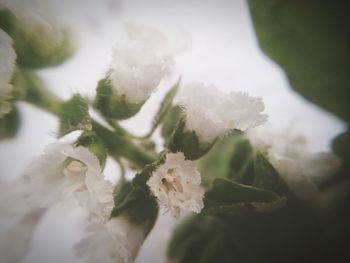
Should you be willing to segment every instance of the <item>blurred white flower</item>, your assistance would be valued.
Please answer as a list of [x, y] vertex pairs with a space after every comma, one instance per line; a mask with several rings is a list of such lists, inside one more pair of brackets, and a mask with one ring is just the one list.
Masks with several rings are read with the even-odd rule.
[[248, 137], [254, 149], [259, 151], [266, 155], [271, 163], [295, 193], [304, 198], [308, 198], [314, 196], [319, 191], [313, 181], [321, 181], [327, 178], [336, 172], [340, 165], [340, 161], [333, 153], [312, 153], [307, 146], [307, 141], [305, 137], [301, 135], [293, 133], [290, 128], [288, 131], [275, 132], [265, 127], [264, 128], [256, 129], [248, 132]]
[[189, 131], [195, 131], [199, 138], [203, 142], [212, 142], [219, 137], [223, 136], [234, 129], [244, 131], [262, 124], [267, 121], [267, 115], [262, 113], [265, 108], [261, 98], [250, 97], [248, 94], [239, 92], [232, 92], [229, 94], [225, 94], [213, 86], [205, 86], [203, 83], [195, 82], [182, 87], [176, 99], [176, 104], [182, 106], [185, 112], [186, 118], [186, 129]]
[[12, 97], [12, 86], [10, 83], [15, 67], [16, 55], [15, 51], [12, 45], [13, 41], [1, 28], [0, 31], [0, 88], [0, 119], [5, 115], [10, 112], [12, 107], [10, 101]]
[[125, 96], [128, 102], [137, 104], [145, 101], [157, 87], [164, 76], [168, 74], [171, 66], [175, 63], [174, 56], [179, 50], [179, 48], [174, 47], [170, 41], [161, 33], [154, 29], [143, 29], [133, 26], [129, 26], [128, 29], [129, 42], [124, 46], [119, 46], [114, 49], [112, 62], [110, 66], [110, 80], [120, 96]]
[[[6, 235], [6, 240], [1, 240], [1, 244], [0, 251], [6, 255], [8, 262], [12, 262], [20, 254], [24, 254], [30, 242], [32, 234], [45, 211], [56, 203], [69, 199], [76, 200], [79, 205], [88, 211], [88, 221], [96, 223], [103, 223], [107, 221], [114, 206], [113, 193], [113, 187], [111, 183], [105, 180], [101, 172], [98, 159], [86, 148], [80, 146], [76, 148], [69, 144], [55, 143], [47, 146], [44, 151], [46, 153], [33, 162], [33, 166], [28, 172], [26, 176], [8, 185], [0, 185], [0, 209], [1, 215], [12, 215], [19, 220]], [[9, 251], [5, 248], [15, 246], [21, 244], [17, 248]], [[34, 220], [25, 220], [34, 214], [37, 215]], [[26, 231], [18, 231], [15, 229], [22, 229], [24, 224]]]
[[[45, 147], [43, 155], [33, 161], [33, 167], [29, 169], [25, 177], [21, 178], [5, 190], [1, 195], [3, 200], [7, 198], [16, 200], [20, 206], [22, 211], [27, 211], [33, 208], [46, 208], [61, 200], [74, 197], [82, 207], [86, 208], [91, 214], [102, 219], [108, 217], [114, 205], [112, 193], [113, 193], [113, 187], [110, 182], [106, 181], [101, 172], [98, 159], [86, 148], [81, 146], [77, 147], [59, 142], [51, 144]], [[7, 202], [11, 206], [11, 202]]]
[[144, 228], [140, 225], [131, 224], [125, 216], [119, 216], [110, 219], [107, 223], [91, 225], [88, 230], [90, 234], [79, 242], [75, 247], [77, 251], [78, 256], [85, 257], [88, 263], [94, 263], [98, 262], [109, 263], [130, 263], [134, 261], [146, 235]]
[[196, 168], [195, 162], [186, 160], [184, 154], [180, 152], [176, 153], [167, 153], [165, 163], [159, 166], [152, 174], [147, 183], [153, 194], [161, 204], [168, 208], [175, 217], [178, 218], [181, 210], [185, 210], [192, 211], [196, 213], [199, 213], [203, 207], [204, 190], [201, 186], [201, 178], [199, 173]]

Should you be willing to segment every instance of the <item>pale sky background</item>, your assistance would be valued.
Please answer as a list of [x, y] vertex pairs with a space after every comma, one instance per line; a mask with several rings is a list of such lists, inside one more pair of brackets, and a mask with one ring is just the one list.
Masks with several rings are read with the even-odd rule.
[[[52, 91], [64, 98], [69, 98], [73, 92], [80, 92], [92, 97], [98, 80], [102, 78], [108, 67], [113, 46], [125, 38], [124, 25], [129, 22], [141, 26], [145, 25], [155, 27], [169, 34], [176, 34], [191, 44], [191, 48], [177, 57], [174, 73], [161, 83], [158, 90], [145, 105], [141, 113], [131, 120], [122, 123], [136, 134], [143, 134], [148, 130], [149, 124], [161, 98], [169, 87], [181, 74], [183, 83], [198, 81], [214, 85], [225, 92], [236, 91], [245, 91], [251, 95], [263, 97], [269, 117], [268, 125], [275, 129], [292, 129], [308, 138], [311, 151], [328, 151], [330, 139], [343, 130], [346, 126], [340, 120], [310, 104], [290, 89], [283, 72], [259, 50], [247, 6], [245, 0], [214, 0], [210, 1], [198, 0], [185, 1], [157, 0], [148, 1], [134, 0], [67, 1], [43, 0], [0, 0], [0, 3], [6, 3], [12, 6], [19, 6], [24, 10], [29, 10], [53, 15], [56, 19], [70, 26], [75, 33], [78, 49], [74, 57], [63, 65], [40, 72]], [[19, 106], [22, 119], [21, 130], [15, 140], [0, 141], [0, 180], [9, 180], [23, 173], [34, 155], [40, 154], [44, 146], [56, 141], [54, 134], [58, 127], [56, 118], [21, 102]], [[34, 239], [33, 247], [24, 262], [38, 263], [38, 257], [44, 262], [78, 262], [70, 248], [80, 238], [79, 211], [63, 214], [63, 207], [58, 207], [49, 212], [39, 227]], [[166, 229], [175, 222], [169, 215], [160, 216], [155, 228], [146, 242], [137, 259], [137, 263], [150, 262], [165, 262], [164, 253], [167, 238], [171, 231]], [[110, 162], [105, 173], [112, 177], [118, 173], [117, 167]]]

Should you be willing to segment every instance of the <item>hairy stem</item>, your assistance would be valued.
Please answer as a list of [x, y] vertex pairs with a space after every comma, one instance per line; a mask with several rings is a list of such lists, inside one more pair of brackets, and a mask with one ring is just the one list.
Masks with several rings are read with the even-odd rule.
[[[109, 154], [117, 158], [122, 157], [126, 159], [138, 168], [142, 168], [146, 165], [155, 161], [157, 157], [148, 153], [144, 150], [138, 146], [134, 144], [128, 136], [123, 136], [123, 133], [112, 131], [102, 125], [95, 120], [92, 120], [93, 129], [99, 137], [104, 144], [107, 149]], [[43, 110], [51, 113], [58, 117], [61, 113], [62, 105], [64, 101], [46, 89], [39, 86], [32, 87], [28, 90], [26, 95], [23, 100], [38, 107]]]

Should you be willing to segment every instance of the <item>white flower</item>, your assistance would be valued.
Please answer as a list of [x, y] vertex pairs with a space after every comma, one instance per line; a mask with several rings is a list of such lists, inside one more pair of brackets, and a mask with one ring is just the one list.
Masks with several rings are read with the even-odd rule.
[[201, 179], [200, 174], [196, 169], [195, 162], [187, 160], [186, 161], [183, 153], [180, 152], [176, 153], [167, 153], [165, 163], [159, 166], [152, 174], [147, 183], [151, 190], [154, 196], [158, 199], [160, 203], [168, 208], [176, 218], [178, 218], [182, 209], [192, 211], [196, 213], [199, 213], [203, 207], [203, 202], [204, 190], [201, 186]]
[[[8, 233], [6, 240], [2, 240], [0, 250], [14, 246], [17, 242], [22, 245], [17, 249], [3, 252], [7, 254], [8, 262], [12, 262], [19, 255], [26, 251], [31, 239], [31, 236], [45, 211], [58, 202], [66, 200], [76, 200], [79, 205], [88, 211], [89, 217], [89, 222], [99, 223], [103, 223], [107, 221], [114, 206], [113, 193], [113, 187], [111, 183], [105, 180], [101, 172], [98, 159], [85, 148], [81, 146], [75, 147], [69, 144], [55, 143], [47, 146], [44, 150], [45, 154], [34, 161], [34, 166], [31, 168], [26, 176], [9, 185], [1, 185], [0, 200], [0, 215], [11, 215], [20, 219]], [[29, 225], [26, 219], [32, 214], [36, 214], [35, 220], [31, 220]], [[15, 231], [22, 228], [24, 223], [26, 231]]]
[[77, 251], [78, 256], [85, 257], [89, 263], [103, 262], [104, 263], [130, 263], [134, 261], [146, 235], [144, 228], [140, 225], [131, 224], [125, 216], [119, 216], [111, 219], [105, 224], [92, 225], [89, 230], [90, 234], [79, 242], [75, 247]]
[[213, 86], [206, 86], [202, 83], [196, 82], [187, 85], [182, 88], [176, 100], [176, 104], [182, 106], [185, 112], [186, 118], [186, 129], [189, 131], [195, 131], [199, 138], [203, 142], [212, 142], [219, 137], [223, 136], [234, 129], [244, 131], [262, 124], [267, 120], [267, 115], [261, 113], [264, 109], [264, 105], [261, 98], [250, 97], [247, 93], [233, 92], [227, 95], [218, 90]]
[[112, 193], [113, 193], [113, 187], [110, 182], [106, 181], [101, 173], [98, 159], [86, 148], [81, 146], [75, 147], [69, 144], [59, 143], [47, 145], [44, 151], [44, 155], [34, 160], [34, 166], [30, 169], [25, 177], [8, 189], [8, 198], [16, 197], [21, 206], [26, 210], [37, 207], [44, 208], [49, 207], [55, 203], [68, 198], [75, 198], [81, 206], [87, 209], [92, 215], [101, 219], [108, 217], [114, 205]]
[[10, 101], [12, 97], [12, 86], [10, 83], [14, 70], [15, 66], [16, 54], [12, 45], [12, 40], [1, 28], [0, 31], [0, 88], [0, 119], [5, 115], [10, 112], [12, 107]]
[[295, 134], [289, 130], [285, 132], [276, 132], [263, 128], [248, 132], [249, 139], [254, 148], [266, 155], [271, 163], [283, 178], [292, 190], [301, 197], [308, 198], [313, 196], [319, 192], [312, 180], [321, 181], [333, 174], [334, 174], [339, 167], [340, 163], [339, 159], [334, 154], [328, 153], [312, 153], [307, 146], [307, 141], [305, 137], [301, 135]]
[[111, 72], [109, 78], [113, 86], [118, 92], [120, 96], [125, 96], [128, 102], [137, 104], [145, 101], [157, 87], [164, 76], [168, 73], [170, 68], [174, 63], [173, 57], [176, 52], [167, 38], [158, 31], [153, 29], [146, 29], [142, 30], [136, 27], [129, 27], [129, 36], [130, 42], [123, 46], [116, 47], [113, 53], [113, 57], [111, 65]]

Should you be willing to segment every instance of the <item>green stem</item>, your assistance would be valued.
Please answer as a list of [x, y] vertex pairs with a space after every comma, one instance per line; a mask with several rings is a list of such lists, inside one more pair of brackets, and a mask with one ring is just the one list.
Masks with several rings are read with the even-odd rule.
[[106, 128], [97, 122], [92, 120], [93, 129], [106, 145], [108, 149], [109, 154], [113, 155], [121, 156], [127, 159], [137, 166], [137, 167], [142, 168], [147, 164], [154, 162], [156, 159], [155, 157], [150, 155], [131, 141], [124, 137], [120, 136]]
[[[147, 153], [143, 149], [136, 145], [126, 136], [117, 132], [111, 131], [96, 121], [92, 120], [93, 129], [102, 141], [107, 148], [110, 155], [118, 158], [120, 156], [125, 158], [137, 167], [142, 169], [144, 166], [155, 161], [156, 157]], [[26, 95], [23, 100], [57, 116], [61, 115], [62, 104], [65, 102], [59, 98], [55, 95], [49, 91], [41, 87], [41, 85], [36, 85], [35, 88], [32, 86], [27, 90]]]

